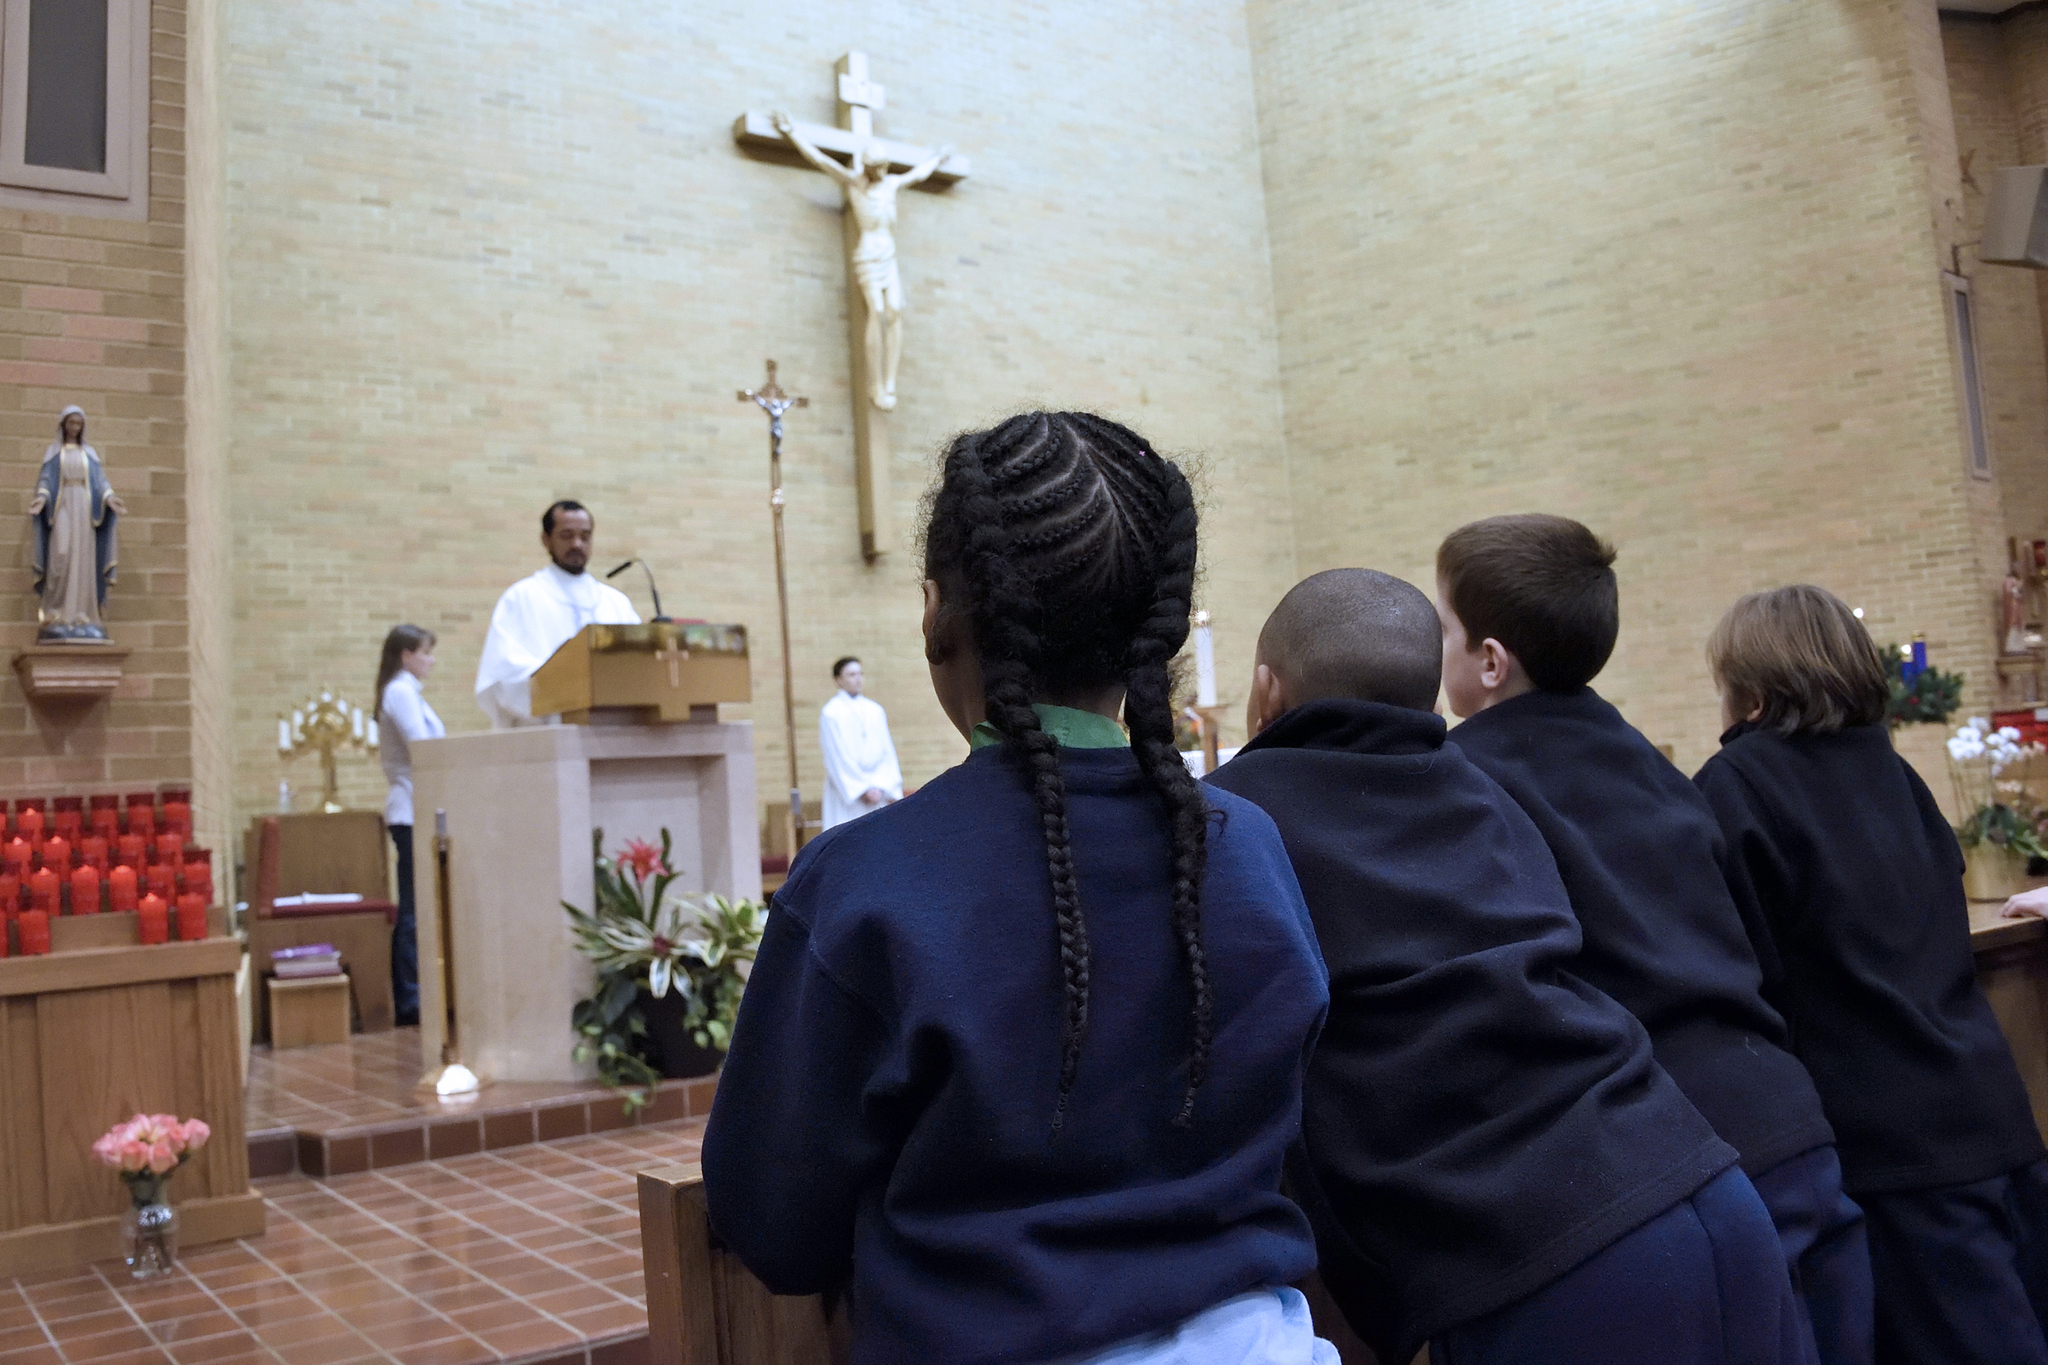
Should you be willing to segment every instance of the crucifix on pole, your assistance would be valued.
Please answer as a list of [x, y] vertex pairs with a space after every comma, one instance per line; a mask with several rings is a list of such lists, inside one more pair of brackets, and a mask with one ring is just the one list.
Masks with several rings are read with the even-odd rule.
[[751, 149], [795, 154], [839, 183], [845, 199], [844, 232], [848, 266], [848, 314], [851, 346], [856, 464], [862, 553], [873, 564], [889, 543], [889, 415], [897, 404], [895, 385], [905, 301], [893, 234], [899, 189], [922, 185], [942, 187], [968, 176], [968, 160], [945, 146], [936, 150], [893, 142], [875, 135], [872, 116], [885, 105], [885, 88], [869, 79], [865, 54], [849, 51], [836, 63], [837, 128], [800, 123], [779, 112], [767, 117], [752, 112], [741, 115], [734, 125], [734, 140]]
[[770, 471], [773, 538], [784, 682], [784, 704], [789, 791], [788, 846], [792, 858], [797, 851], [803, 823], [794, 720], [793, 672], [786, 573], [784, 515], [785, 498], [782, 483], [782, 460], [783, 416], [789, 409], [807, 407], [809, 398], [788, 396], [777, 382], [777, 364], [772, 358], [766, 361], [767, 378], [761, 389], [739, 389], [738, 400], [754, 403], [770, 416]]

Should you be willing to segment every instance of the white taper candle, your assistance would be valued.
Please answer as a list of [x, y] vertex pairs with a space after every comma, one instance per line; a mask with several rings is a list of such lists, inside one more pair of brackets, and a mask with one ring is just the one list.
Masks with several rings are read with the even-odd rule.
[[1217, 705], [1217, 697], [1212, 633], [1209, 624], [1209, 613], [1204, 611], [1196, 613], [1194, 633], [1197, 679], [1197, 705], [1206, 707]]

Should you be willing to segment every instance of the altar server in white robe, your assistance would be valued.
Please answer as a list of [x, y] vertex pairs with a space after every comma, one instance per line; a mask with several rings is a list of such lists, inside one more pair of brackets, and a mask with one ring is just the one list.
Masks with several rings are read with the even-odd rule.
[[595, 579], [588, 571], [595, 522], [587, 507], [567, 499], [552, 504], [542, 516], [542, 543], [550, 557], [550, 564], [506, 589], [494, 609], [475, 684], [476, 699], [496, 729], [539, 723], [531, 713], [529, 679], [557, 649], [589, 624], [638, 624], [641, 619], [625, 594]]
[[820, 738], [827, 775], [822, 804], [822, 824], [827, 830], [903, 797], [902, 779], [884, 708], [863, 695], [864, 677], [859, 659], [847, 656], [834, 665], [834, 678], [840, 689], [821, 709]]

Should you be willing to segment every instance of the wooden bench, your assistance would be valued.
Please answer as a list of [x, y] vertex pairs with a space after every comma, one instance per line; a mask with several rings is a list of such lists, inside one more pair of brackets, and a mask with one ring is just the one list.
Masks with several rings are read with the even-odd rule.
[[639, 1172], [638, 1195], [649, 1326], [649, 1365], [832, 1365], [846, 1358], [851, 1336], [843, 1310], [829, 1318], [821, 1298], [774, 1295], [716, 1240], [708, 1222], [700, 1166], [692, 1162]]

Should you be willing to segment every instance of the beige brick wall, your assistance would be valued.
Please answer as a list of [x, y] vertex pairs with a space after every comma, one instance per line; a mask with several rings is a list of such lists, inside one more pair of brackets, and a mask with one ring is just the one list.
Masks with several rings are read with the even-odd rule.
[[1700, 653], [1708, 629], [1737, 594], [1786, 581], [1818, 580], [1865, 608], [1879, 637], [1926, 632], [1936, 661], [1968, 672], [1974, 695], [1988, 682], [1990, 599], [1982, 548], [1996, 518], [1965, 475], [1939, 277], [1945, 258], [1929, 197], [1947, 112], [1925, 107], [1942, 74], [1931, 17], [1897, 3], [1511, 6], [1317, 5], [1300, 0], [1255, 0], [1250, 7], [1301, 570], [1361, 562], [1427, 581], [1440, 536], [1472, 517], [1538, 508], [1577, 516], [1620, 542], [1624, 624], [1620, 647], [1598, 685], [1690, 769], [1712, 751], [1718, 708]]
[[[553, 497], [576, 496], [596, 509], [599, 563], [649, 555], [673, 612], [752, 626], [762, 791], [773, 792], [783, 759], [763, 418], [734, 399], [771, 354], [813, 406], [789, 419], [788, 477], [798, 703], [806, 787], [816, 793], [815, 718], [835, 655], [858, 653], [893, 720], [909, 780], [923, 781], [965, 751], [931, 700], [922, 661], [909, 528], [934, 455], [948, 434], [1035, 403], [1098, 409], [1130, 422], [1169, 452], [1194, 455], [1208, 494], [1206, 603], [1216, 612], [1226, 699], [1241, 699], [1256, 626], [1293, 577], [1292, 505], [1282, 444], [1259, 152], [1244, 12], [1228, 0], [1037, 7], [824, 3], [423, 7], [398, 0], [241, 0], [224, 12], [235, 672], [232, 731], [241, 816], [273, 802], [281, 768], [271, 749], [276, 711], [326, 683], [366, 702], [380, 639], [393, 621], [419, 621], [443, 636], [429, 698], [454, 728], [480, 726], [469, 688], [491, 605], [503, 586], [541, 564], [536, 517]], [[975, 177], [944, 194], [906, 193], [898, 235], [910, 305], [893, 471], [897, 544], [878, 568], [858, 556], [838, 195], [822, 176], [737, 153], [727, 130], [744, 108], [830, 122], [831, 62], [857, 45], [888, 92], [881, 128], [894, 136], [955, 143], [974, 158]], [[348, 797], [367, 805], [382, 791], [370, 758], [346, 763]], [[289, 773], [302, 793], [318, 780], [304, 761]]]
[[0, 485], [12, 490], [17, 514], [0, 523], [0, 648], [8, 659], [36, 636], [29, 521], [24, 514], [60, 408], [75, 402], [88, 413], [88, 435], [130, 511], [119, 523], [120, 571], [104, 614], [111, 637], [131, 650], [121, 688], [112, 701], [88, 707], [29, 705], [11, 667], [0, 679], [0, 797], [138, 790], [190, 777], [183, 430], [184, 4], [179, 0], [155, 0], [153, 7], [149, 211], [145, 222], [0, 208]]

